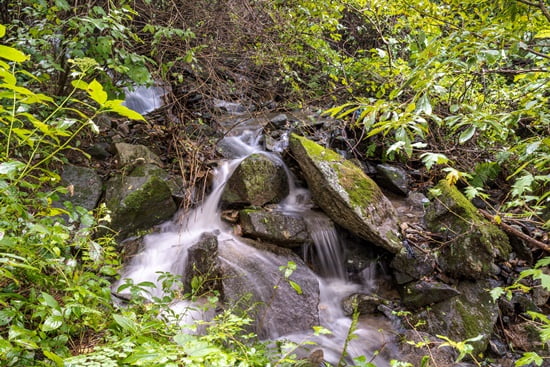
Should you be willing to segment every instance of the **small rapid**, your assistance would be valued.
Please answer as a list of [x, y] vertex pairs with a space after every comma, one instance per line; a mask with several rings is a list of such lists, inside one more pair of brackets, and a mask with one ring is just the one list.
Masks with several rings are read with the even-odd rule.
[[[297, 294], [293, 289], [281, 286], [281, 268], [287, 265], [291, 251], [285, 249], [281, 252], [252, 247], [234, 233], [231, 225], [223, 221], [220, 203], [226, 182], [241, 162], [251, 154], [263, 154], [274, 161], [284, 163], [279, 155], [266, 152], [261, 148], [259, 131], [246, 130], [238, 136], [226, 136], [224, 144], [231, 147], [234, 159], [220, 161], [214, 171], [211, 191], [200, 206], [179, 213], [173, 221], [162, 225], [160, 232], [145, 236], [141, 251], [126, 264], [122, 272], [120, 281], [113, 286], [114, 290], [128, 282], [135, 284], [146, 282], [156, 285], [144, 296], [150, 300], [164, 295], [159, 274], [168, 273], [183, 277], [188, 264], [188, 250], [207, 232], [217, 237], [220, 267], [234, 279], [240, 279], [237, 286], [224, 284], [226, 296], [234, 303], [245, 295], [243, 289], [253, 294], [252, 301], [262, 305], [258, 307], [255, 316], [259, 318], [257, 334], [264, 339], [285, 338], [300, 343], [307, 341], [315, 342], [324, 353], [324, 359], [333, 364], [340, 360], [352, 325], [352, 319], [344, 314], [342, 302], [348, 295], [372, 290], [376, 275], [372, 271], [362, 283], [351, 282], [348, 277], [343, 254], [345, 247], [334, 224], [323, 214], [315, 210], [308, 190], [297, 186], [288, 168], [284, 165], [289, 181], [289, 194], [274, 210], [302, 217], [307, 225], [312, 241], [302, 249], [302, 258], [315, 272], [300, 270], [301, 288], [311, 293], [317, 292], [318, 304], [313, 296], [308, 302], [314, 304], [314, 315], [299, 314], [304, 311], [302, 304], [304, 295]], [[378, 350], [385, 348], [388, 336], [379, 330], [392, 328], [383, 318], [362, 317], [353, 331], [358, 337], [347, 345], [347, 359], [364, 355], [368, 357], [377, 356], [375, 361], [378, 367], [388, 366], [388, 360], [376, 355]], [[176, 313], [182, 313], [184, 322], [188, 324], [197, 319], [212, 317], [212, 314], [190, 311], [200, 308], [187, 301], [175, 301], [171, 309]], [[296, 330], [286, 334], [282, 324], [298, 325], [298, 321], [308, 317], [331, 331], [330, 335], [314, 336], [311, 330]], [[289, 311], [277, 312], [277, 307], [286, 307]], [[298, 305], [293, 309], [294, 299]], [[231, 291], [235, 300], [231, 300]]]

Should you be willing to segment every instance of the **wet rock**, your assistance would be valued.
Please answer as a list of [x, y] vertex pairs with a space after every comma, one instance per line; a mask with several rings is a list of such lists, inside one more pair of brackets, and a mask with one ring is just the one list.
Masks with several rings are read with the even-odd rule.
[[284, 128], [289, 119], [287, 115], [285, 114], [279, 114], [270, 119], [268, 123], [267, 127], [273, 130], [276, 130]]
[[[318, 314], [319, 296], [319, 284], [316, 276], [305, 264], [299, 256], [289, 249], [248, 240], [246, 250], [243, 250], [243, 244], [237, 244], [234, 240], [230, 239], [220, 242], [219, 250], [224, 299], [229, 305], [238, 306], [247, 298], [246, 304], [258, 304], [253, 312], [247, 311], [249, 315], [256, 321], [255, 330], [261, 338], [268, 337], [273, 338], [283, 335], [310, 329], [314, 326], [319, 324]], [[288, 265], [289, 261], [296, 263], [296, 269], [286, 281], [279, 267]], [[288, 280], [295, 282], [301, 288], [299, 293], [290, 284]]]
[[435, 188], [440, 194], [433, 199], [426, 212], [426, 219], [428, 227], [432, 232], [440, 233], [446, 242], [437, 255], [438, 266], [453, 276], [461, 278], [482, 279], [490, 274], [495, 261], [507, 259], [510, 249], [507, 235], [496, 226], [485, 219], [478, 213], [476, 208], [459, 192], [457, 188], [448, 184], [446, 180], [442, 180]]
[[98, 174], [94, 169], [90, 168], [71, 165], [65, 165], [61, 174], [62, 185], [67, 187], [69, 192], [59, 198], [61, 202], [67, 201], [71, 202], [73, 206], [80, 206], [88, 210], [93, 210], [96, 206], [99, 199], [102, 193], [102, 182]]
[[419, 330], [427, 332], [433, 335], [444, 335], [455, 341], [461, 341], [481, 335], [482, 339], [472, 343], [474, 356], [485, 351], [498, 316], [498, 307], [493, 301], [487, 290], [492, 288], [492, 284], [488, 281], [482, 280], [475, 282], [464, 281], [456, 287], [461, 294], [431, 306], [415, 314], [412, 320], [413, 324], [421, 320], [425, 323], [419, 325]]
[[399, 252], [402, 247], [400, 232], [395, 210], [390, 202], [382, 193], [379, 187], [355, 165], [330, 149], [326, 149], [308, 139], [293, 134], [290, 139], [291, 151], [303, 171], [314, 200], [333, 221], [360, 237], [393, 253]]
[[404, 169], [396, 166], [385, 164], [380, 164], [376, 166], [377, 176], [377, 181], [380, 186], [384, 188], [399, 194], [406, 196], [409, 191], [409, 183], [407, 173]]
[[213, 103], [215, 108], [223, 112], [229, 112], [227, 113], [238, 115], [243, 114], [246, 112], [251, 110], [249, 109], [248, 109], [243, 105], [241, 103], [225, 101], [225, 100], [214, 99]]
[[141, 230], [146, 230], [171, 218], [177, 209], [169, 186], [161, 176], [159, 167], [155, 165], [141, 165], [127, 175], [115, 175], [106, 183], [105, 203], [111, 211], [111, 219], [110, 228], [118, 232], [118, 238], [124, 238]]
[[110, 149], [110, 144], [105, 142], [100, 142], [94, 144], [87, 149], [87, 152], [94, 158], [100, 160], [105, 160], [111, 157], [112, 155]]
[[226, 206], [241, 206], [246, 205], [261, 206], [270, 203], [276, 203], [280, 201], [288, 195], [288, 179], [282, 162], [276, 162], [261, 154], [252, 154], [243, 160], [228, 180], [222, 195], [222, 203]]
[[401, 297], [403, 305], [409, 308], [415, 309], [443, 301], [451, 298], [460, 294], [456, 289], [446, 284], [436, 281], [431, 281], [422, 280], [406, 284], [401, 290]]
[[260, 210], [242, 210], [239, 214], [243, 236], [265, 240], [265, 241], [286, 247], [297, 247], [310, 240], [306, 224], [304, 220], [300, 217], [287, 215], [280, 212]]
[[347, 297], [342, 301], [342, 305], [344, 312], [346, 316], [351, 316], [356, 310], [361, 315], [371, 314], [375, 313], [380, 305], [386, 305], [390, 302], [376, 295], [370, 294], [366, 294], [356, 293]]
[[118, 163], [120, 167], [132, 167], [139, 164], [154, 164], [160, 167], [162, 166], [162, 162], [160, 158], [155, 154], [151, 152], [148, 148], [142, 145], [136, 145], [124, 143], [115, 143], [114, 146], [117, 153], [118, 159]]
[[432, 356], [431, 362], [427, 365], [442, 366], [451, 366], [456, 358], [456, 353], [452, 347], [438, 347], [442, 340], [425, 332], [413, 330], [406, 330], [401, 336], [401, 342], [399, 345], [401, 356], [400, 360], [410, 363], [414, 366], [422, 366], [422, 361], [425, 356]]
[[425, 253], [411, 246], [408, 246], [403, 248], [400, 252], [396, 254], [390, 264], [391, 267], [394, 271], [394, 275], [395, 279], [398, 284], [404, 284], [414, 280], [417, 280], [433, 272], [435, 268], [435, 258], [429, 253]]
[[203, 233], [198, 241], [188, 249], [187, 262], [184, 274], [184, 281], [183, 281], [185, 292], [191, 292], [194, 294], [201, 295], [213, 291], [221, 291], [221, 277], [218, 262], [218, 241], [216, 235], [209, 233]]

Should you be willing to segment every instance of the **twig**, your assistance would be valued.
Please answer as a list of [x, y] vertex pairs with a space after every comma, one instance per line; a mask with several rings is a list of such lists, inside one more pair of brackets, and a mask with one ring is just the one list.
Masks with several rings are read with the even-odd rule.
[[529, 236], [507, 224], [502, 222], [498, 223], [494, 220], [494, 216], [490, 214], [484, 210], [478, 209], [481, 214], [487, 219], [501, 227], [504, 231], [513, 235], [547, 252], [550, 252], [550, 246]]

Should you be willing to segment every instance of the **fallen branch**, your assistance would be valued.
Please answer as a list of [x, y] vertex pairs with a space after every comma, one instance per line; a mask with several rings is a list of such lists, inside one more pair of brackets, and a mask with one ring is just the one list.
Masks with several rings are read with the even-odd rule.
[[550, 246], [529, 236], [507, 224], [501, 221], [499, 222], [495, 220], [495, 217], [484, 210], [478, 209], [481, 214], [487, 219], [501, 227], [504, 231], [517, 237], [545, 251], [550, 252]]

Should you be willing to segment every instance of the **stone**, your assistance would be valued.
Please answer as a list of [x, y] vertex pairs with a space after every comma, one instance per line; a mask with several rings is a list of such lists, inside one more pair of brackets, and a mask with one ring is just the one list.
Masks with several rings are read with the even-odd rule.
[[376, 313], [380, 305], [386, 305], [390, 302], [374, 294], [370, 294], [354, 293], [347, 297], [342, 301], [342, 307], [344, 312], [346, 316], [351, 316], [356, 311], [361, 315], [371, 314]]
[[187, 262], [184, 273], [184, 278], [183, 282], [185, 292], [192, 292], [192, 294], [199, 295], [214, 291], [221, 291], [221, 277], [218, 262], [218, 241], [216, 235], [209, 233], [203, 233], [198, 241], [188, 249], [187, 258]]
[[110, 144], [105, 142], [100, 142], [94, 144], [87, 149], [87, 152], [94, 158], [100, 160], [105, 160], [111, 157], [112, 155], [110, 151]]
[[453, 348], [448, 346], [442, 347], [437, 346], [441, 344], [441, 340], [425, 332], [414, 330], [407, 330], [400, 335], [401, 342], [399, 345], [399, 350], [401, 355], [400, 360], [410, 363], [414, 366], [423, 366], [422, 361], [425, 356], [431, 356], [429, 366], [451, 366], [455, 360], [457, 355]]
[[136, 145], [124, 143], [115, 143], [114, 146], [117, 153], [118, 159], [118, 163], [120, 167], [132, 167], [139, 164], [154, 164], [160, 167], [163, 165], [161, 159], [155, 154], [149, 150], [150, 149], [143, 145]]
[[284, 128], [288, 121], [289, 120], [287, 115], [283, 113], [284, 114], [279, 114], [271, 118], [266, 126], [272, 130], [276, 130]]
[[310, 240], [307, 227], [303, 218], [297, 216], [287, 215], [283, 213], [275, 211], [257, 210], [247, 210], [240, 211], [239, 215], [242, 232], [244, 236], [263, 240], [268, 242], [286, 247], [298, 247]]
[[223, 192], [221, 200], [224, 206], [230, 207], [247, 206], [245, 205], [261, 206], [270, 203], [277, 203], [287, 196], [289, 191], [288, 184], [288, 179], [282, 162], [277, 162], [262, 154], [252, 154], [243, 160], [235, 170], [227, 182]]
[[377, 176], [377, 181], [379, 185], [386, 189], [405, 196], [409, 193], [409, 182], [407, 172], [403, 169], [399, 167], [387, 164], [380, 164], [376, 166]]
[[110, 228], [117, 232], [119, 238], [124, 238], [141, 230], [146, 230], [171, 218], [177, 209], [168, 185], [161, 176], [159, 167], [155, 165], [141, 165], [127, 175], [115, 175], [106, 184], [105, 202], [111, 213], [111, 219]]
[[409, 283], [402, 287], [401, 292], [401, 298], [403, 305], [410, 309], [416, 309], [443, 301], [460, 294], [460, 292], [447, 284], [436, 281], [419, 280], [414, 282]]
[[438, 264], [442, 270], [455, 277], [461, 278], [482, 279], [491, 274], [495, 261], [507, 259], [511, 249], [507, 235], [496, 226], [481, 216], [476, 209], [459, 191], [455, 186], [450, 186], [446, 180], [442, 180], [434, 189], [439, 193], [431, 202], [426, 211], [426, 221], [428, 229], [443, 236], [445, 243], [436, 255]]
[[96, 206], [102, 193], [102, 181], [98, 174], [94, 169], [90, 168], [71, 165], [65, 165], [61, 174], [62, 185], [67, 186], [69, 191], [67, 194], [60, 196], [60, 202], [67, 201], [71, 202], [73, 206], [79, 206], [92, 211]]
[[481, 340], [472, 342], [474, 356], [483, 353], [486, 349], [498, 316], [498, 305], [494, 302], [488, 290], [493, 288], [492, 282], [485, 280], [479, 280], [475, 282], [467, 281], [460, 282], [456, 288], [461, 294], [435, 304], [414, 314], [411, 320], [413, 324], [422, 321], [418, 326], [419, 330], [435, 335], [443, 335], [457, 342], [482, 335]]
[[365, 175], [361, 169], [332, 150], [324, 148], [318, 144], [306, 138], [292, 134], [290, 141], [291, 152], [301, 168], [311, 191], [313, 199], [334, 222], [358, 236], [393, 253], [399, 252], [402, 247], [402, 243], [399, 225], [396, 212], [391, 203], [372, 179]]
[[[299, 256], [289, 249], [245, 239], [245, 243], [237, 243], [235, 239], [220, 241], [219, 248], [220, 269], [222, 273], [223, 297], [225, 303], [232, 307], [236, 307], [242, 304], [245, 298], [248, 305], [253, 304], [258, 305], [252, 310], [247, 310], [248, 316], [255, 320], [254, 331], [262, 338], [275, 338], [280, 336], [311, 329], [314, 325], [319, 325], [318, 309], [319, 305], [319, 285], [316, 274], [307, 266]], [[288, 279], [284, 279], [284, 272], [278, 269], [282, 266], [288, 266], [289, 262], [296, 264], [296, 268]], [[300, 287], [300, 292], [293, 288], [289, 282], [290, 280]]]
[[403, 248], [400, 252], [395, 255], [390, 264], [391, 268], [394, 269], [394, 276], [398, 284], [403, 284], [411, 281], [420, 279], [425, 276], [433, 272], [435, 268], [435, 258], [429, 253], [425, 253], [413, 247], [409, 246]]

